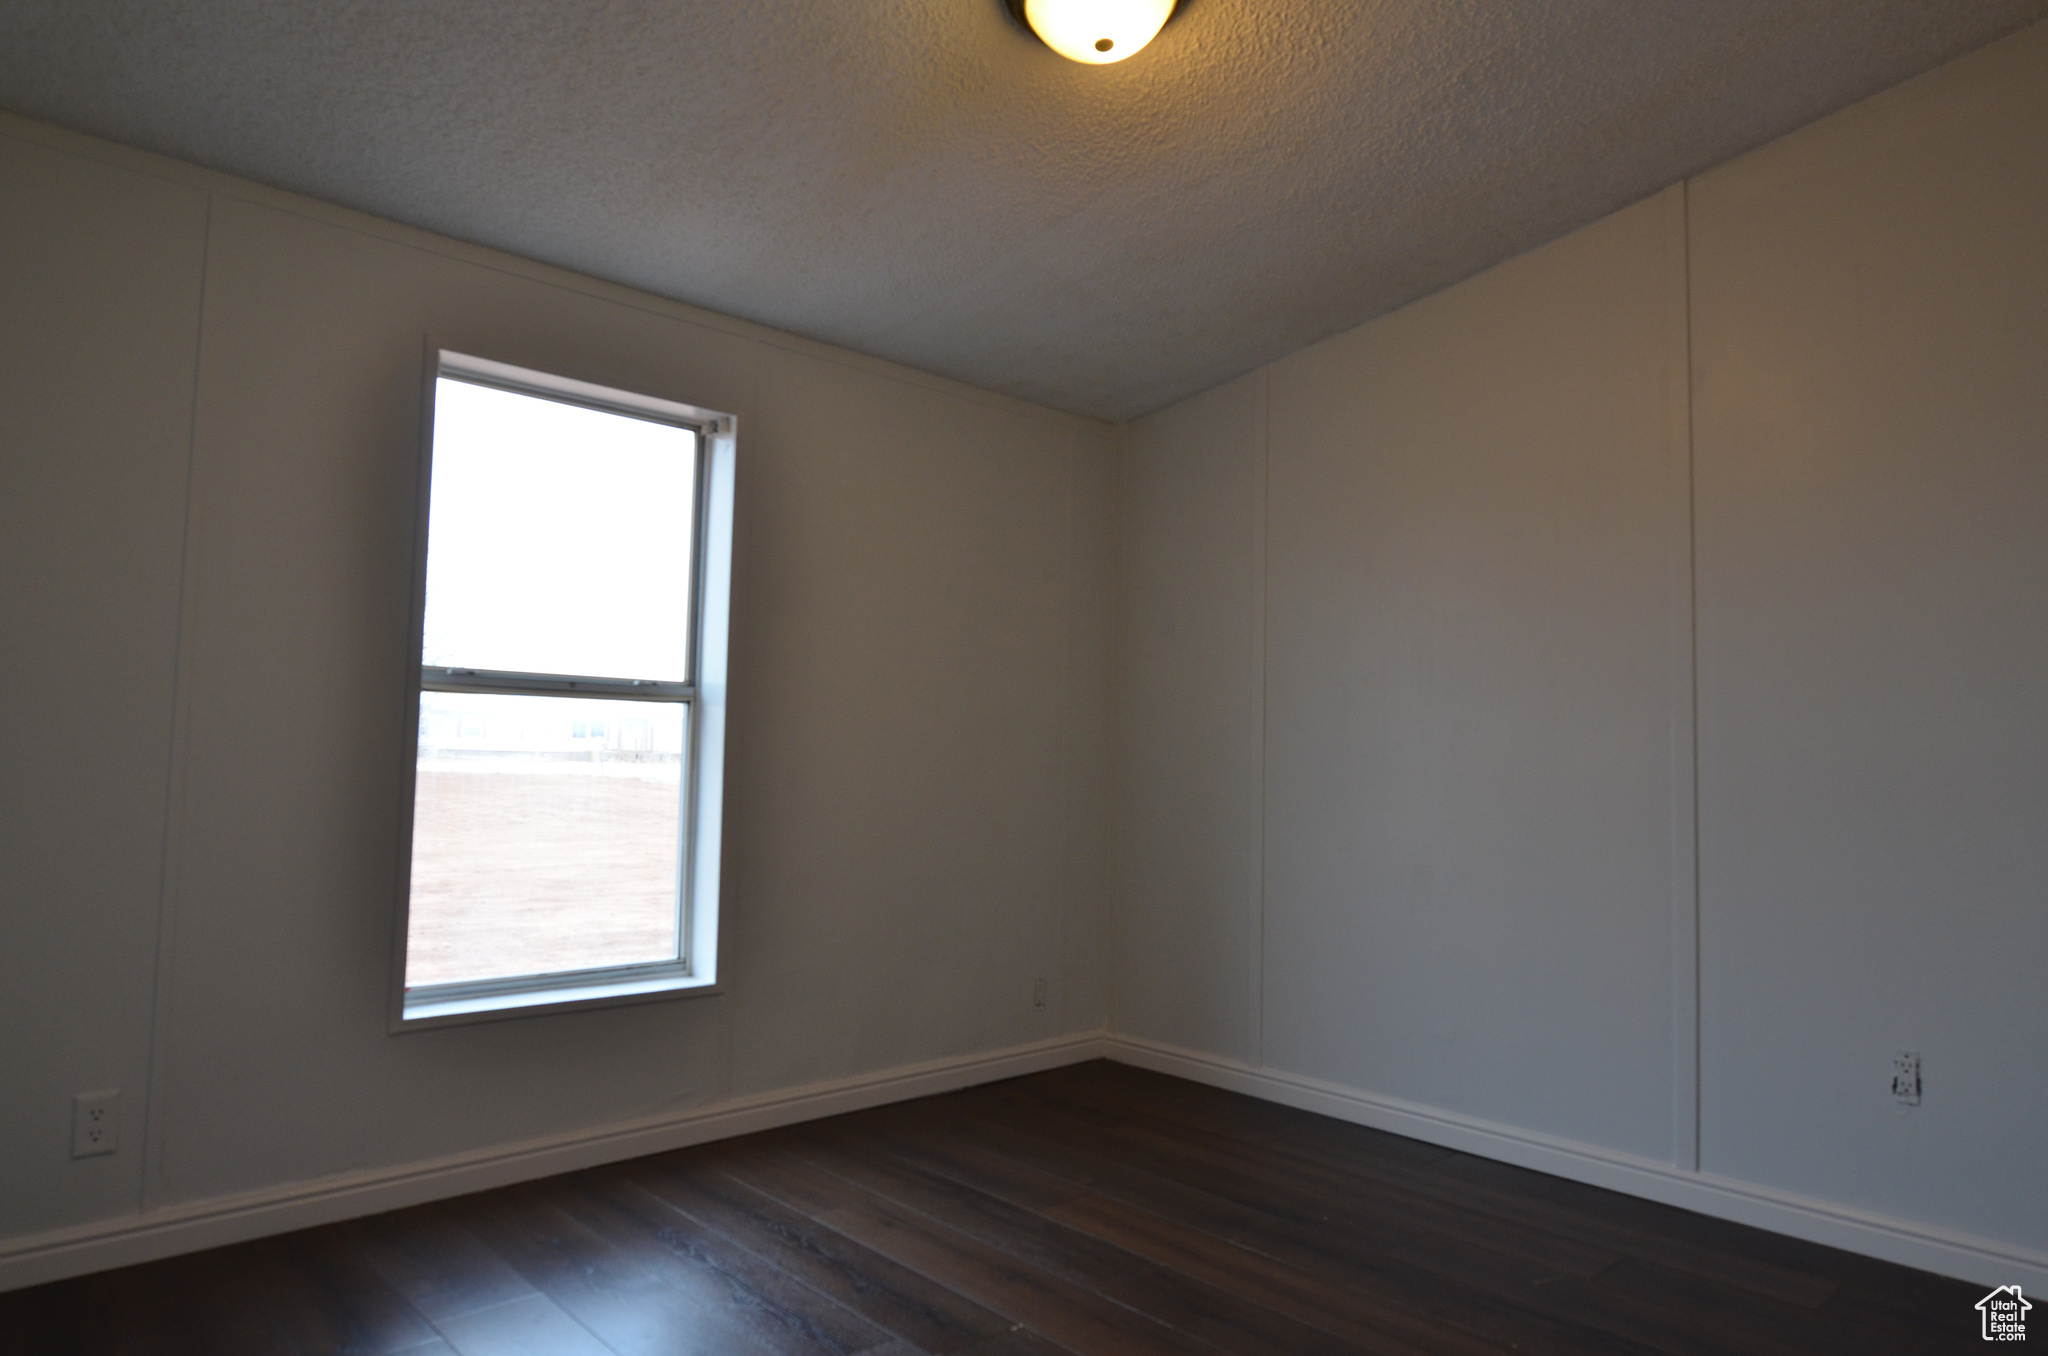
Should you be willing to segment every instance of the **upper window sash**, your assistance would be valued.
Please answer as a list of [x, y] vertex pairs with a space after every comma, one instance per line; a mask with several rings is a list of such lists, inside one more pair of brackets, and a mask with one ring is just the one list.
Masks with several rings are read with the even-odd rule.
[[[731, 418], [693, 406], [440, 349], [435, 373], [443, 393], [462, 388], [539, 400], [548, 408], [583, 411], [662, 430], [687, 441], [688, 461], [676, 464], [687, 481], [684, 497], [635, 495], [616, 468], [581, 471], [574, 457], [545, 466], [513, 456], [514, 473], [530, 488], [514, 511], [532, 514], [535, 477], [559, 479], [560, 506], [568, 515], [626, 511], [633, 520], [625, 536], [659, 555], [664, 506], [669, 504], [686, 554], [648, 573], [652, 561], [601, 563], [611, 546], [598, 547], [596, 556], [508, 555], [500, 568], [482, 563], [507, 543], [475, 515], [491, 495], [474, 442], [465, 442], [450, 474], [462, 476], [464, 527], [448, 527], [474, 546], [452, 558], [456, 570], [437, 594], [434, 547], [441, 546], [440, 509], [430, 501], [441, 488], [439, 432], [432, 433], [436, 462], [426, 515], [431, 528], [423, 678], [447, 680], [477, 674], [522, 673], [574, 681], [574, 688], [551, 684], [545, 690], [597, 692], [585, 680], [622, 680], [627, 691], [650, 682], [663, 685], [652, 693], [674, 696], [677, 683], [692, 691], [700, 681], [709, 497], [706, 492], [712, 439], [730, 435]], [[648, 592], [643, 624], [605, 627], [576, 606], [585, 598], [617, 609], [667, 576], [676, 579], [681, 591], [661, 597]], [[543, 600], [536, 630], [507, 624], [504, 594], [519, 586]], [[659, 457], [657, 442], [637, 441], [619, 445], [625, 459]], [[481, 420], [506, 419], [508, 407], [475, 406]], [[472, 686], [493, 691], [517, 685], [488, 677]], [[573, 424], [559, 431], [571, 439], [584, 436]]]

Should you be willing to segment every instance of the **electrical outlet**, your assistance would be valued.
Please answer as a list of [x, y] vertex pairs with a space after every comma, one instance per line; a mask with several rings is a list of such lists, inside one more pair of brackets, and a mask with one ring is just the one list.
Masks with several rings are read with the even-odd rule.
[[1918, 1052], [1900, 1051], [1894, 1055], [1891, 1091], [1895, 1100], [1906, 1105], [1920, 1105], [1922, 1095], [1921, 1058]]
[[1047, 999], [1047, 987], [1045, 978], [1039, 977], [1034, 980], [1033, 991], [1033, 1008], [1043, 1009], [1046, 1005]]
[[118, 1147], [118, 1089], [98, 1092], [77, 1094], [74, 1098], [71, 1156], [78, 1158], [114, 1153]]

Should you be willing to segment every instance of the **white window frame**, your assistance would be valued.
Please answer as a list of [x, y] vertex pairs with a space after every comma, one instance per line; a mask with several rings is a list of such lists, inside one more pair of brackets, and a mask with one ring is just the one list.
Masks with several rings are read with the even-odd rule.
[[[393, 1031], [716, 992], [733, 493], [737, 420], [730, 414], [454, 351], [428, 343], [415, 524], [405, 802], [391, 1020]], [[687, 707], [679, 883], [679, 957], [660, 962], [440, 984], [408, 990], [405, 985], [421, 695], [422, 691], [577, 695], [681, 704]], [[682, 683], [440, 668], [422, 666], [435, 395], [442, 377], [690, 428], [698, 434], [698, 513], [689, 674]]]

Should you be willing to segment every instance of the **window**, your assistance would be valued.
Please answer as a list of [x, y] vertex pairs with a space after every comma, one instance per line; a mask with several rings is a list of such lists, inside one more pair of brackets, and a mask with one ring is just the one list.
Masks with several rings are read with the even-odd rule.
[[407, 1025], [552, 1005], [624, 1001], [708, 986], [715, 981], [726, 635], [734, 442], [733, 419], [694, 407], [440, 350], [433, 374], [429, 448], [423, 475], [418, 690], [398, 1020]]

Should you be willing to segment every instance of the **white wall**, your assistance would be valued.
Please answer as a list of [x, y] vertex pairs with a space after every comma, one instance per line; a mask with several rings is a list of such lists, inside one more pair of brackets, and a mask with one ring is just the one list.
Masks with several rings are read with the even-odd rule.
[[193, 385], [207, 202], [205, 193], [0, 137], [0, 437], [6, 481], [0, 495], [0, 666], [6, 710], [0, 726], [0, 992], [0, 1235], [135, 1209], [142, 1178], [137, 1119], [121, 1126], [129, 1147], [118, 1155], [68, 1162], [70, 1093], [118, 1086], [139, 1101], [149, 1069]]
[[[1710, 1170], [2048, 1251], [2048, 507], [2048, 24], [1705, 176], [1693, 186], [1692, 239], [1699, 572], [1702, 1159]], [[1921, 1107], [1899, 1112], [1880, 1095], [1897, 1048], [1923, 1053], [1926, 1089]]]
[[[2038, 26], [1440, 294], [1138, 423], [1128, 437], [1124, 760], [1116, 1028], [1170, 1066], [1649, 1194], [1988, 1279], [2048, 1276], [2048, 1000], [2038, 972], [2048, 939], [2048, 242], [2048, 26]], [[1886, 1086], [1896, 1047], [1926, 1056], [1926, 1102], [1899, 1109]]]
[[[0, 342], [4, 356], [6, 800], [0, 893], [0, 1254], [32, 1247], [50, 1231], [688, 1111], [727, 1099], [1098, 1030], [1105, 1019], [1112, 429], [15, 119], [0, 122]], [[405, 657], [422, 359], [428, 337], [451, 347], [737, 412], [741, 430], [721, 995], [387, 1035], [407, 702]], [[125, 1113], [119, 1154], [74, 1162], [67, 1155], [71, 1093], [119, 1086]]]
[[1670, 556], [1685, 519], [1670, 509], [1666, 370], [1682, 358], [1682, 293], [1664, 281], [1683, 226], [1669, 193], [1371, 326], [1283, 360], [1271, 370], [1266, 728], [1265, 1059], [1324, 1079], [1640, 1154], [1665, 1154], [1670, 1143], [1670, 704], [1687, 686], [1669, 667]]
[[1113, 1030], [1248, 1059], [1257, 1043], [1255, 895], [1259, 874], [1260, 640], [1259, 515], [1264, 437], [1264, 373], [1255, 373], [1132, 425], [1123, 460], [1118, 734], [1122, 836], [1116, 901]]

